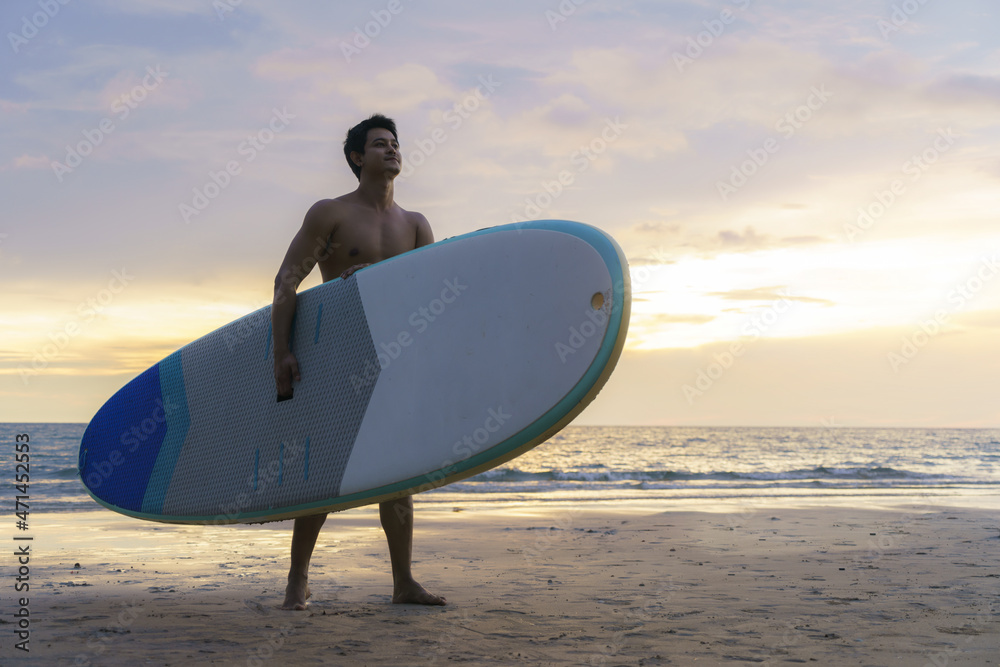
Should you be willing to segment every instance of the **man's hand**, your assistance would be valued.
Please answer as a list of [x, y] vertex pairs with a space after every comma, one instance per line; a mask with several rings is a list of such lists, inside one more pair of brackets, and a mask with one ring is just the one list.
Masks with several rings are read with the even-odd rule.
[[361, 269], [371, 265], [370, 263], [360, 263], [362, 264], [357, 264], [350, 267], [343, 272], [340, 277], [343, 279], [346, 279], [355, 272]]
[[292, 387], [293, 380], [297, 382], [301, 381], [301, 377], [296, 359], [294, 355], [290, 350], [282, 354], [280, 353], [275, 356], [274, 372], [277, 394], [280, 397], [291, 397], [293, 392]]

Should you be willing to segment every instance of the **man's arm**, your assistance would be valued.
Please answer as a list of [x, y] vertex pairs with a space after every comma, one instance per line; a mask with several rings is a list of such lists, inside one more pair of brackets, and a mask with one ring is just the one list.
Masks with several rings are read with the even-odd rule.
[[274, 292], [271, 317], [274, 348], [274, 374], [278, 396], [291, 396], [293, 383], [301, 380], [297, 361], [289, 348], [290, 331], [296, 308], [296, 289], [327, 251], [326, 244], [331, 232], [329, 208], [334, 202], [327, 200], [315, 203], [307, 213], [301, 227], [291, 242], [274, 281]]

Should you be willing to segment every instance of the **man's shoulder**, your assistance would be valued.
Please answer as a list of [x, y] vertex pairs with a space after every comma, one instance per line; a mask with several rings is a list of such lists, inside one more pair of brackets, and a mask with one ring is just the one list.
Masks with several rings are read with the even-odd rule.
[[434, 236], [429, 222], [423, 214], [415, 211], [406, 211], [401, 209], [408, 226], [415, 232], [416, 247], [420, 247], [434, 242]]
[[344, 210], [351, 205], [351, 201], [348, 199], [349, 195], [343, 195], [339, 197], [323, 199], [319, 200], [312, 205], [310, 212], [314, 211], [319, 212], [335, 212]]
[[320, 227], [327, 228], [334, 227], [340, 223], [345, 217], [350, 204], [340, 197], [333, 199], [323, 199], [316, 202], [312, 205], [306, 214], [304, 224], [311, 227]]
[[428, 224], [427, 218], [422, 213], [415, 211], [408, 211], [397, 205], [396, 205], [406, 221], [414, 225], [419, 225]]

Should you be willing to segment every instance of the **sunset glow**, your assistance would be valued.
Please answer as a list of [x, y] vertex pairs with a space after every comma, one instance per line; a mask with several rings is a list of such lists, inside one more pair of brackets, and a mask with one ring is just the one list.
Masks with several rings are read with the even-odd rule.
[[[608, 387], [579, 421], [596, 424], [790, 424], [998, 426], [993, 379], [1000, 370], [1000, 186], [1000, 55], [994, 2], [925, 3], [900, 19], [890, 2], [658, 2], [512, 3], [402, 2], [392, 14], [383, 3], [213, 3], [206, 0], [69, 3], [31, 32], [34, 3], [6, 3], [0, 15], [7, 37], [0, 95], [4, 211], [0, 215], [0, 325], [0, 421], [87, 421], [116, 388], [180, 346], [270, 302], [272, 281], [285, 250], [310, 204], [357, 186], [340, 150], [346, 129], [375, 110], [396, 118], [405, 162], [395, 201], [428, 217], [439, 239], [521, 219], [562, 218], [595, 224], [616, 236], [631, 264], [634, 298], [627, 349]], [[695, 397], [688, 389], [709, 369], [718, 376]]]

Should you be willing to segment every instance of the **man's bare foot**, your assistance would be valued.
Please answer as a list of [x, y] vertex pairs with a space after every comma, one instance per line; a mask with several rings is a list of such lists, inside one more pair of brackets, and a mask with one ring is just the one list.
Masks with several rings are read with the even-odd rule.
[[290, 574], [286, 590], [286, 594], [284, 602], [279, 607], [279, 609], [286, 610], [303, 610], [307, 609], [306, 601], [311, 595], [306, 577], [292, 577]]
[[432, 594], [427, 591], [414, 580], [408, 583], [394, 588], [392, 603], [398, 604], [446, 605], [446, 598]]

